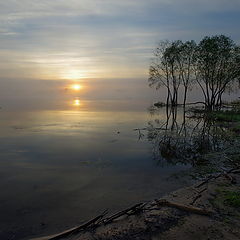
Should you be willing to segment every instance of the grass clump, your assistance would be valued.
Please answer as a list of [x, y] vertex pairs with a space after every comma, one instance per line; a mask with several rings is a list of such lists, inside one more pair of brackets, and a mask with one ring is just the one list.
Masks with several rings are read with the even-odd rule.
[[240, 112], [232, 111], [216, 111], [218, 112], [213, 112], [211, 117], [215, 120], [218, 121], [222, 121], [231, 122], [233, 121], [240, 122]]
[[226, 191], [225, 194], [225, 198], [224, 203], [228, 205], [234, 207], [238, 207], [239, 209], [240, 205], [240, 192], [230, 191]]

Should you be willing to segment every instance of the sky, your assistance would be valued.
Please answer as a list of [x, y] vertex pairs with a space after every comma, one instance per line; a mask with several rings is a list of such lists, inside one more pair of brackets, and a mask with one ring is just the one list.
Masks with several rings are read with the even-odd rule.
[[12, 79], [19, 80], [25, 79], [42, 80], [69, 80], [108, 79], [130, 79], [147, 78], [149, 65], [153, 50], [158, 41], [167, 39], [172, 40], [188, 40], [193, 39], [197, 41], [207, 35], [224, 34], [231, 37], [235, 42], [240, 43], [240, 0], [234, 0], [120, 0], [39, 0], [0, 0], [0, 80]]

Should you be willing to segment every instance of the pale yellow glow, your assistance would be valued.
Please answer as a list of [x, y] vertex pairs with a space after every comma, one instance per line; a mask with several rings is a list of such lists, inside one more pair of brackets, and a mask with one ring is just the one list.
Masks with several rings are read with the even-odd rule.
[[81, 89], [83, 87], [79, 84], [73, 84], [71, 87], [72, 89], [77, 91]]
[[73, 103], [74, 106], [80, 106], [81, 104], [80, 100], [79, 99], [75, 99]]
[[69, 70], [64, 70], [63, 74], [62, 74], [64, 79], [73, 80], [78, 80], [82, 78], [86, 77], [86, 75], [84, 71], [75, 69], [67, 69]]
[[[113, 56], [113, 58], [105, 59], [98, 56], [92, 57], [83, 57], [89, 55], [87, 51], [83, 56], [79, 56], [79, 54], [76, 50], [68, 52], [59, 48], [56, 52], [38, 52], [37, 54], [34, 52], [27, 52], [24, 50], [0, 50], [1, 62], [0, 70], [4, 68], [4, 71], [0, 71], [0, 78], [17, 78], [21, 75], [21, 78], [52, 80], [66, 80], [73, 81], [86, 79], [127, 78], [139, 78], [137, 77], [145, 78], [148, 74], [148, 68], [138, 64], [135, 66], [124, 61], [118, 62], [120, 61], [115, 62], [116, 56]], [[10, 63], [9, 59], [15, 59]]]

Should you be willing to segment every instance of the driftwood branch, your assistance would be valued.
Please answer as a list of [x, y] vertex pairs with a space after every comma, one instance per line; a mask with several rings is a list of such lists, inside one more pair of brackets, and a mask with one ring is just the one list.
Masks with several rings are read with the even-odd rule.
[[197, 200], [202, 197], [202, 194], [197, 195], [195, 198], [194, 198], [190, 204], [190, 205], [194, 205]]
[[200, 208], [187, 205], [185, 205], [178, 203], [168, 201], [164, 199], [160, 199], [162, 200], [157, 200], [157, 205], [172, 207], [185, 211], [198, 214], [203, 215], [211, 215], [215, 212], [209, 210]]
[[131, 207], [124, 210], [120, 211], [116, 213], [111, 216], [104, 219], [103, 219], [102, 223], [106, 224], [113, 221], [114, 220], [124, 215], [129, 215], [135, 213], [143, 208], [147, 203], [139, 203]]
[[203, 189], [199, 191], [197, 189], [193, 189], [198, 193], [197, 197], [196, 195], [194, 199], [193, 197], [192, 203], [191, 201], [190, 205], [194, 205], [197, 200], [202, 197], [202, 193], [207, 190], [207, 188], [203, 188]]
[[66, 237], [73, 234], [86, 229], [87, 228], [91, 226], [92, 227], [98, 225], [99, 221], [107, 214], [107, 210], [103, 212], [103, 213], [87, 222], [81, 225], [67, 230], [58, 234], [53, 235], [40, 238], [36, 238], [33, 240], [56, 240], [60, 239], [64, 237]]
[[195, 186], [195, 188], [198, 188], [209, 182], [210, 180], [215, 179], [216, 179], [222, 176], [226, 176], [227, 174], [227, 178], [232, 181], [230, 182], [233, 183], [234, 181], [233, 177], [228, 174], [233, 173], [234, 173], [240, 170], [240, 168], [238, 167], [236, 168], [235, 168], [228, 170], [222, 170], [224, 171], [216, 175], [211, 175], [206, 179], [200, 183]]
[[211, 175], [207, 178], [195, 186], [195, 188], [198, 188], [204, 185], [210, 181], [210, 180], [215, 179], [221, 176], [223, 174], [221, 173], [217, 175]]
[[223, 157], [229, 161], [238, 168], [240, 168], [240, 165], [230, 158], [225, 156]]
[[236, 184], [237, 183], [236, 178], [235, 178], [229, 174], [225, 173], [223, 175], [229, 180], [231, 180], [229, 181], [233, 184]]

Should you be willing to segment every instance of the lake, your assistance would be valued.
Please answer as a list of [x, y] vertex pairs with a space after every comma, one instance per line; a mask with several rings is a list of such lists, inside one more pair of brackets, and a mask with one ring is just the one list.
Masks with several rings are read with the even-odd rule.
[[[99, 214], [106, 209], [112, 212], [123, 209], [133, 204], [156, 198], [191, 183], [184, 177], [177, 177], [178, 174], [191, 167], [191, 165], [182, 163], [169, 164], [156, 158], [153, 144], [146, 131], [133, 131], [137, 128], [144, 128], [152, 122], [158, 123], [166, 120], [166, 113], [164, 109], [158, 111], [157, 115], [151, 113], [148, 109], [155, 98], [141, 90], [147, 88], [147, 83], [143, 83], [139, 91], [138, 87], [129, 89], [131, 98], [126, 98], [119, 89], [109, 90], [111, 94], [105, 98], [99, 96], [94, 100], [94, 94], [84, 95], [66, 92], [63, 86], [56, 91], [56, 87], [60, 83], [36, 83], [37, 87], [32, 86], [31, 91], [21, 85], [3, 84], [0, 100], [2, 108], [0, 112], [0, 185], [1, 189], [0, 200], [0, 239], [24, 239], [59, 232], [88, 220]], [[103, 95], [107, 96], [107, 89]]]

